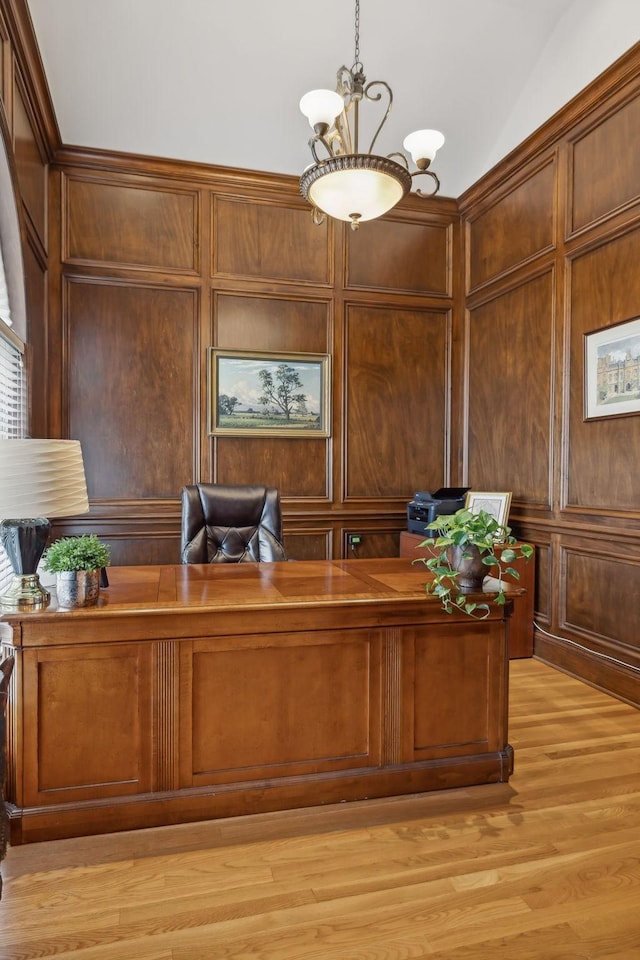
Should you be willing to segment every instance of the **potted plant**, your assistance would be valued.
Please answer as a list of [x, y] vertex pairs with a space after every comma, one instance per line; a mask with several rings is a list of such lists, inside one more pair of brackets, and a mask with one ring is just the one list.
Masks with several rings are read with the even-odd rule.
[[519, 572], [510, 564], [518, 558], [530, 559], [534, 548], [529, 544], [517, 542], [509, 527], [499, 523], [492, 515], [483, 510], [473, 513], [465, 507], [452, 514], [439, 516], [428, 524], [426, 528], [436, 530], [435, 538], [425, 540], [420, 546], [429, 548], [433, 556], [422, 558], [434, 578], [426, 584], [426, 591], [440, 597], [446, 612], [451, 613], [455, 608], [481, 620], [490, 614], [488, 602], [478, 603], [467, 599], [467, 594], [482, 591], [483, 580], [488, 574], [495, 579], [495, 596], [491, 597], [493, 603], [505, 605], [505, 575], [519, 580]]
[[53, 542], [44, 553], [43, 560], [44, 569], [56, 574], [56, 589], [59, 607], [79, 607], [93, 605], [98, 601], [100, 582], [100, 570], [110, 564], [110, 554], [109, 547], [100, 541], [96, 535], [85, 535], [78, 537], [66, 537]]

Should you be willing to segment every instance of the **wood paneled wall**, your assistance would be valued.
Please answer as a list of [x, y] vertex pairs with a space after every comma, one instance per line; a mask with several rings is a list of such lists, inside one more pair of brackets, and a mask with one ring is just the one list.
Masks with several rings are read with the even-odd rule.
[[[294, 559], [345, 556], [348, 532], [362, 534], [358, 556], [397, 555], [399, 534], [406, 525], [406, 504], [416, 490], [436, 488], [448, 481], [454, 334], [454, 252], [458, 244], [458, 214], [454, 200], [409, 198], [385, 220], [365, 225], [356, 233], [332, 221], [316, 226], [293, 178], [245, 173], [182, 163], [66, 149], [58, 150], [51, 172], [50, 236], [52, 283], [49, 322], [52, 382], [49, 397], [49, 432], [82, 440], [92, 514], [64, 526], [64, 532], [97, 532], [109, 539], [115, 563], [176, 562], [179, 556], [180, 487], [198, 480], [276, 485], [282, 496], [287, 550]], [[208, 436], [207, 347], [239, 350], [323, 354], [331, 358], [331, 436], [326, 438]]]
[[638, 480], [640, 416], [584, 420], [584, 335], [640, 314], [640, 171], [634, 146], [640, 131], [640, 44], [460, 199], [465, 248], [467, 429], [465, 440], [465, 475], [473, 488], [513, 490], [512, 516], [520, 535], [537, 544], [538, 574], [536, 655], [638, 704], [640, 569], [640, 484]]

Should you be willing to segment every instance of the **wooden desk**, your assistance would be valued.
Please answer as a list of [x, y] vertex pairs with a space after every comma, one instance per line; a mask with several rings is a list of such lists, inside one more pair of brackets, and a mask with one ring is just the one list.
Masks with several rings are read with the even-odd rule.
[[[509, 564], [518, 571], [520, 578], [514, 582], [526, 592], [515, 606], [509, 625], [509, 634], [508, 647], [510, 659], [529, 657], [533, 656], [534, 626], [535, 561], [533, 555], [530, 560], [518, 559]], [[426, 539], [424, 535], [406, 531], [400, 533], [400, 556], [410, 558], [430, 556], [426, 548], [419, 547]], [[504, 580], [512, 580], [507, 575]]]
[[261, 564], [109, 568], [109, 585], [95, 608], [2, 614], [0, 636], [5, 652], [15, 653], [14, 687], [9, 706], [8, 795], [12, 844], [17, 843], [509, 780], [514, 755], [507, 741], [508, 669], [504, 612], [496, 606], [483, 622], [443, 612], [439, 601], [425, 594], [426, 570], [402, 558]]

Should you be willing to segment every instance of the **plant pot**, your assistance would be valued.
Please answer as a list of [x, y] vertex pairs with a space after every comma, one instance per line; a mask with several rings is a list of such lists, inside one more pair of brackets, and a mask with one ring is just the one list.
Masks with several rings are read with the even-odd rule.
[[484, 579], [487, 574], [487, 568], [482, 561], [483, 556], [478, 547], [472, 544], [461, 546], [452, 546], [447, 549], [447, 555], [451, 568], [456, 571], [456, 580], [461, 593], [476, 592], [481, 592]]
[[100, 584], [100, 569], [88, 571], [65, 571], [56, 573], [56, 588], [58, 607], [68, 609], [95, 605], [98, 601]]

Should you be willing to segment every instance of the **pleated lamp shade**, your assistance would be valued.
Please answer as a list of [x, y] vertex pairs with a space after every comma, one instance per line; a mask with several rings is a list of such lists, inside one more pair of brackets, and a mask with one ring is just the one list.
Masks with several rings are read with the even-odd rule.
[[70, 516], [87, 512], [89, 507], [84, 467], [80, 442], [73, 440], [39, 439], [16, 439], [12, 440], [0, 440], [0, 518], [5, 519]]

